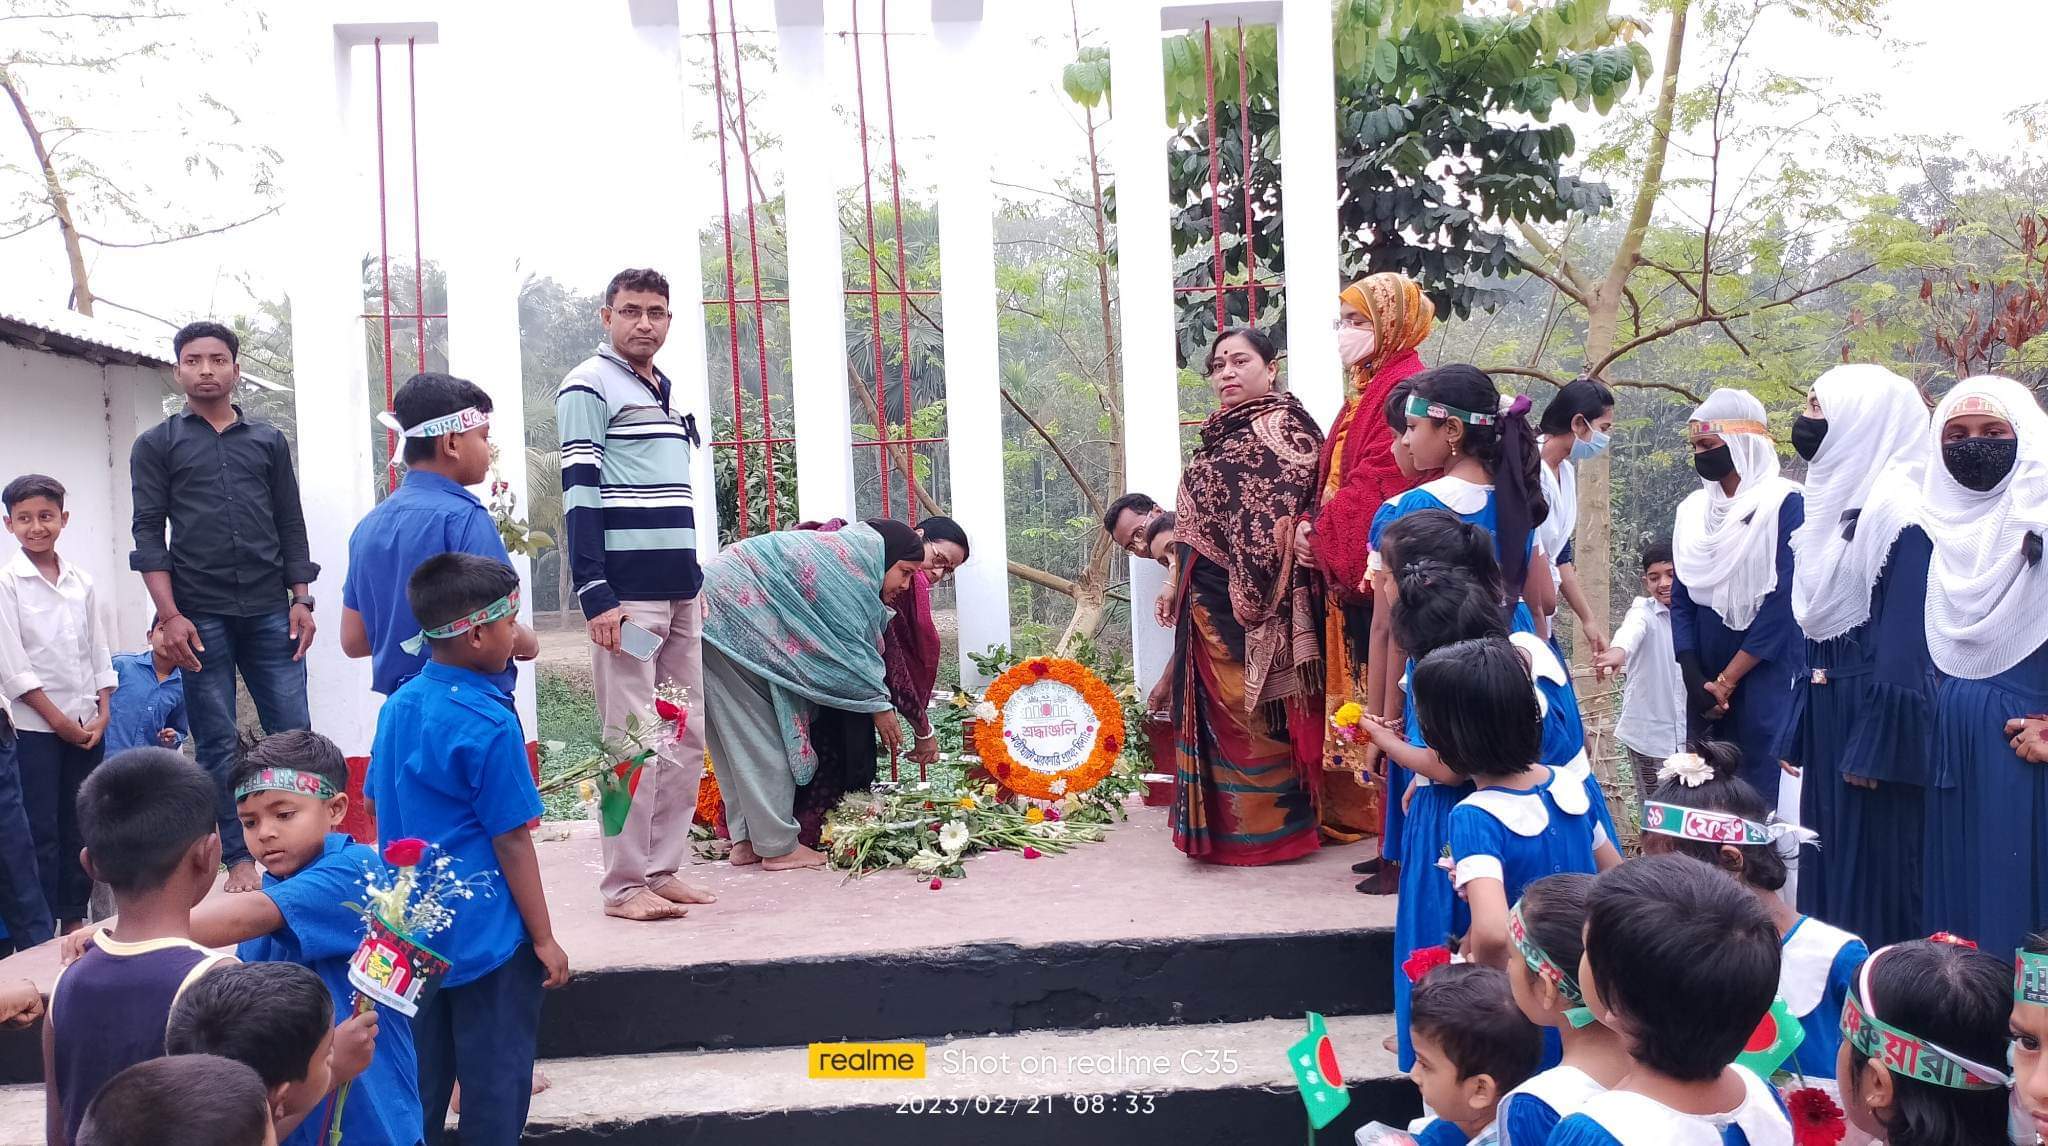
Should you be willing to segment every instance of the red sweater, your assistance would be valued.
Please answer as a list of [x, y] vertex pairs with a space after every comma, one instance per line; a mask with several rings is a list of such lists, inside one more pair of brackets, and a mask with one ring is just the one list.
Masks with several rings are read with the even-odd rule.
[[1411, 349], [1393, 357], [1373, 375], [1360, 399], [1348, 405], [1325, 440], [1319, 468], [1319, 489], [1328, 487], [1332, 459], [1342, 442], [1341, 472], [1337, 489], [1320, 504], [1314, 527], [1316, 561], [1331, 589], [1340, 599], [1357, 599], [1366, 576], [1371, 521], [1382, 504], [1421, 483], [1422, 478], [1405, 478], [1390, 452], [1396, 437], [1383, 416], [1387, 398], [1397, 383], [1425, 369], [1418, 352]]

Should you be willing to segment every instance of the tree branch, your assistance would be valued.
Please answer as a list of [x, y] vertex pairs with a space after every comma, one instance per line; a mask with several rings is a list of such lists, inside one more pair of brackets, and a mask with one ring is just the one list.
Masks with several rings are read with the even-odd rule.
[[1552, 373], [1535, 368], [1510, 365], [1495, 365], [1481, 368], [1489, 375], [1503, 374], [1527, 377], [1538, 379], [1560, 389], [1565, 385], [1565, 381]]
[[1071, 598], [1077, 595], [1078, 586], [1075, 582], [1048, 572], [1013, 561], [1008, 562], [1008, 571], [1010, 575], [1031, 584], [1043, 587]]
[[1755, 315], [1771, 309], [1787, 305], [1860, 276], [1875, 267], [1876, 263], [1866, 263], [1856, 269], [1787, 296], [1750, 309], [1731, 313], [1704, 312], [1671, 322], [1633, 339], [1612, 351], [1588, 372], [1594, 376], [1601, 376], [1606, 367], [1635, 349], [1687, 329], [1710, 323], [1722, 323]]
[[256, 214], [244, 219], [189, 233], [136, 242], [119, 242], [103, 240], [85, 232], [79, 231], [79, 237], [102, 248], [121, 249], [134, 249], [165, 245], [175, 242], [217, 234], [254, 223], [279, 212], [283, 204], [275, 204]]
[[109, 13], [68, 11], [64, 12], [20, 13], [0, 16], [0, 22], [19, 20], [48, 20], [80, 18], [102, 21], [125, 21], [130, 22], [146, 19], [165, 19], [184, 18], [188, 13], [177, 11], [165, 12]]
[[1571, 288], [1563, 288], [1583, 305], [1593, 292], [1594, 286], [1570, 261], [1560, 248], [1553, 245], [1533, 225], [1523, 222], [1517, 225], [1520, 233], [1526, 242], [1557, 267], [1558, 271], [1573, 284]]
[[1587, 306], [1587, 299], [1578, 288], [1534, 261], [1515, 251], [1510, 251], [1511, 257], [1527, 271], [1553, 286], [1557, 291], [1570, 298], [1581, 307]]
[[990, 179], [991, 185], [1006, 187], [1058, 199], [1085, 210], [1091, 210], [1092, 206], [1089, 202], [1069, 196], [1063, 193], [995, 179]]
[[[1657, 105], [1652, 115], [1650, 148], [1631, 213], [1620, 246], [1600, 288], [1600, 294], [1619, 293], [1640, 256], [1655, 204], [1663, 189], [1663, 172], [1670, 141], [1674, 112], [1679, 93], [1679, 70], [1682, 62], [1690, 0], [1677, 0], [1672, 6], [1671, 23], [1666, 45], [1664, 68]], [[1599, 368], [1588, 372], [1597, 376]]]
[[999, 387], [1000, 394], [1016, 413], [1025, 420], [1049, 447], [1066, 470], [1080, 492], [1087, 500], [1094, 514], [1099, 518], [1107, 509], [1100, 497], [1082, 476], [1077, 466], [1061, 446], [1034, 416], [1029, 413], [1006, 387]]

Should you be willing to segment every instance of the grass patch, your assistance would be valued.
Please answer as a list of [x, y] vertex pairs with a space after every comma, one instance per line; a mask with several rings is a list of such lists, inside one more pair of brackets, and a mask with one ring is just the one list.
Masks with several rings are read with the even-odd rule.
[[[536, 679], [538, 741], [542, 746], [541, 774], [545, 781], [596, 750], [600, 727], [594, 695], [583, 687], [577, 676], [540, 667]], [[545, 820], [572, 820], [585, 818], [573, 791], [563, 791], [544, 796]], [[549, 750], [553, 742], [565, 745], [561, 750]]]

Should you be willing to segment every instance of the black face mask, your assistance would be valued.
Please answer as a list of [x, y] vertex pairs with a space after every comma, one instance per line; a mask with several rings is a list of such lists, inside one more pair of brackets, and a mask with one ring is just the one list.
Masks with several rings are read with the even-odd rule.
[[1789, 439], [1795, 451], [1802, 458], [1810, 462], [1816, 455], [1829, 430], [1828, 419], [1802, 415], [1794, 421]]
[[1724, 444], [1705, 451], [1695, 452], [1693, 459], [1694, 467], [1699, 476], [1708, 481], [1719, 482], [1736, 470], [1730, 447]]
[[1986, 492], [1996, 487], [2016, 465], [2018, 438], [1994, 438], [1976, 437], [1945, 443], [1942, 448], [1944, 465], [1959, 484], [1974, 491]]

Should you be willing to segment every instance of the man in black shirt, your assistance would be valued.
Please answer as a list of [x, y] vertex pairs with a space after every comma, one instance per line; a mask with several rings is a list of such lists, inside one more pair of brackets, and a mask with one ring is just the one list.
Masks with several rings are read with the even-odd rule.
[[197, 321], [174, 336], [175, 376], [188, 401], [184, 409], [137, 437], [131, 452], [134, 544], [130, 567], [141, 573], [156, 608], [166, 651], [186, 672], [186, 701], [199, 763], [214, 777], [220, 798], [218, 817], [229, 892], [258, 890], [261, 877], [245, 844], [230, 784], [238, 746], [235, 677], [240, 670], [266, 733], [310, 727], [304, 657], [316, 633], [309, 584], [316, 578], [289, 445], [276, 426], [245, 420], [231, 399], [240, 379], [237, 336], [221, 324]]

